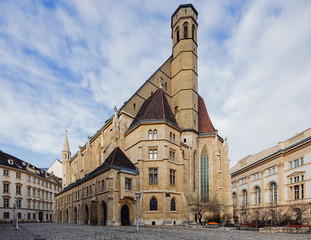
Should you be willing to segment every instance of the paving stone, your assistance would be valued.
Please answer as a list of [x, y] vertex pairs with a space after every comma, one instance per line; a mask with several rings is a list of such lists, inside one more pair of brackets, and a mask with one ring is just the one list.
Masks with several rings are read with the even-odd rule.
[[30, 239], [25, 237], [24, 231], [28, 233], [28, 237], [32, 235], [37, 237], [34, 239], [59, 240], [99, 240], [116, 239], [120, 240], [131, 239], [142, 240], [146, 239], [185, 240], [213, 240], [217, 239], [226, 240], [280, 240], [311, 240], [311, 234], [296, 234], [274, 233], [276, 234], [260, 233], [255, 231], [235, 230], [230, 230], [222, 228], [216, 229], [210, 229], [199, 227], [191, 228], [179, 226], [166, 226], [140, 227], [138, 234], [135, 227], [129, 226], [112, 227], [100, 226], [82, 225], [63, 223], [26, 223], [24, 224], [20, 224], [21, 231], [16, 231], [12, 225], [8, 224], [0, 224], [0, 232], [1, 240], [11, 240]]

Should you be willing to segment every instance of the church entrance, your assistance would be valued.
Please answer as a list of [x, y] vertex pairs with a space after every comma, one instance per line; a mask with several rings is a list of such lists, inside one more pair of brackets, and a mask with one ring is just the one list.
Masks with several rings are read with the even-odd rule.
[[41, 212], [39, 212], [39, 221], [42, 222], [43, 222], [43, 213]]
[[127, 205], [123, 205], [123, 207], [121, 209], [121, 225], [130, 225], [129, 214], [129, 209]]

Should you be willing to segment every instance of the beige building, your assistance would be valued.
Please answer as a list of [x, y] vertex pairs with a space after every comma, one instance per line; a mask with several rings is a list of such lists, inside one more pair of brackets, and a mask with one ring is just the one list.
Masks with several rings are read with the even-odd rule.
[[288, 220], [308, 223], [310, 219], [311, 205], [311, 127], [287, 140], [261, 152], [254, 155], [250, 155], [239, 161], [235, 166], [231, 168], [232, 196], [234, 215], [238, 217], [241, 222], [250, 222], [257, 219], [261, 220], [280, 221]]
[[6, 153], [0, 151], [0, 191], [1, 195], [0, 200], [0, 222], [10, 222], [13, 218], [13, 205], [17, 199], [18, 213], [19, 222], [41, 222], [52, 221], [54, 217], [54, 197], [61, 189], [61, 179], [52, 174], [46, 172], [28, 163]]
[[[197, 22], [198, 14], [195, 8], [190, 4], [179, 6], [172, 16], [171, 20], [173, 53], [167, 60], [125, 103], [118, 111], [115, 107], [115, 113], [95, 135], [88, 138], [87, 142], [75, 155], [71, 156], [67, 135], [62, 153], [63, 175], [63, 185], [64, 189], [56, 198], [56, 221], [61, 222], [72, 222], [98, 224], [119, 225], [134, 224], [136, 213], [136, 191], [140, 192], [139, 205], [139, 224], [155, 225], [170, 224], [181, 224], [188, 219], [196, 219], [187, 204], [187, 196], [194, 193], [199, 195], [218, 198], [220, 202], [227, 206], [231, 204], [228, 150], [228, 144], [218, 135], [209, 118], [204, 101], [198, 94], [197, 33], [198, 24]], [[228, 207], [222, 214], [226, 214], [229, 220], [232, 216], [232, 208]]]

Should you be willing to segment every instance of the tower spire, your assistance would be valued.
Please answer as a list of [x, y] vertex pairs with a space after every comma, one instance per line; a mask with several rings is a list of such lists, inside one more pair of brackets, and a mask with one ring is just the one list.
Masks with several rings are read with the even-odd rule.
[[69, 152], [70, 154], [69, 140], [68, 142], [67, 130], [65, 130], [65, 138], [62, 152]]

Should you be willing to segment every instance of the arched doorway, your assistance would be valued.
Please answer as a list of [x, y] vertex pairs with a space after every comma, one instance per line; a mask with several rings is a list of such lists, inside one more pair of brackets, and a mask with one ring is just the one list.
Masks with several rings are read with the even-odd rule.
[[127, 205], [123, 205], [123, 207], [121, 209], [121, 225], [130, 225], [129, 214], [129, 209]]
[[84, 223], [84, 224], [88, 224], [89, 222], [89, 210], [87, 204], [85, 206]]
[[107, 223], [107, 210], [105, 202], [103, 200], [102, 204], [101, 209], [102, 207], [102, 217], [101, 215], [102, 219], [101, 225], [102, 223], [102, 225], [106, 225]]
[[74, 223], [77, 223], [77, 209], [75, 206], [74, 211]]
[[39, 221], [42, 222], [43, 222], [43, 212], [39, 212]]

